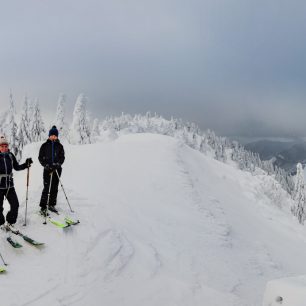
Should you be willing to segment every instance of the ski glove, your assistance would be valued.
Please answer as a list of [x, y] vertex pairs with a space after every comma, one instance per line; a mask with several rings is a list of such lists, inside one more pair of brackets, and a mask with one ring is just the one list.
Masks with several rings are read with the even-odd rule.
[[53, 169], [53, 167], [48, 164], [43, 168], [47, 171], [52, 171]]
[[59, 163], [53, 163], [52, 165], [52, 169], [56, 169], [55, 170], [60, 168], [61, 166], [61, 164]]
[[33, 162], [32, 158], [27, 158], [25, 162], [28, 167], [30, 167], [30, 166]]

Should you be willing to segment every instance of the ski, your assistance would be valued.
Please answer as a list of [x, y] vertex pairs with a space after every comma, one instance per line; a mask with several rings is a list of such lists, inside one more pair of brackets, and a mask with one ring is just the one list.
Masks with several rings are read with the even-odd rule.
[[10, 237], [7, 237], [7, 240], [11, 245], [12, 246], [15, 248], [21, 248], [22, 246], [22, 245], [18, 243], [18, 242], [14, 240]]
[[80, 222], [79, 220], [75, 221], [68, 217], [65, 217], [64, 222], [58, 221], [50, 217], [48, 217], [48, 219], [51, 223], [60, 228], [65, 228], [70, 227], [70, 226], [79, 224]]
[[[50, 211], [48, 211], [48, 215], [46, 217], [40, 213], [41, 216], [45, 218], [51, 223], [56, 226], [60, 228], [65, 228], [70, 227], [70, 226], [79, 224], [81, 222], [78, 220], [74, 220], [69, 217], [65, 217], [64, 220], [65, 221], [59, 221], [52, 218], [49, 213]], [[59, 215], [59, 213], [51, 212]]]
[[[6, 239], [11, 245], [12, 246], [15, 248], [21, 248], [22, 246], [21, 244], [11, 238], [11, 236], [7, 237]], [[9, 228], [6, 226], [4, 225], [0, 227], [4, 232], [5, 230], [6, 235], [9, 231]]]
[[31, 238], [27, 236], [20, 233], [17, 235], [19, 235], [26, 241], [31, 244], [35, 246], [40, 246], [45, 244], [42, 242], [38, 242]]
[[15, 230], [9, 227], [7, 227], [8, 230], [14, 234], [17, 235], [21, 236], [25, 241], [35, 246], [39, 246], [44, 245], [44, 243], [38, 242], [31, 238], [25, 235], [18, 230]]
[[48, 218], [48, 219], [51, 223], [60, 228], [66, 228], [70, 226], [71, 225], [65, 222], [65, 223], [60, 222], [49, 217]]
[[79, 220], [75, 221], [68, 217], [65, 217], [64, 222], [65, 220], [66, 224], [72, 225], [76, 225], [80, 223], [80, 221]]
[[[65, 228], [71, 226], [66, 223], [63, 223], [52, 218], [52, 216], [51, 218], [48, 210], [47, 215], [42, 214], [40, 210], [39, 215], [41, 216], [46, 220], [47, 220], [54, 225], [60, 228]], [[46, 224], [45, 222], [42, 224]]]
[[[76, 221], [72, 219], [69, 217], [65, 217], [64, 220], [65, 223], [71, 225], [76, 225], [80, 223], [79, 219], [78, 221], [77, 219]], [[48, 212], [50, 212], [59, 216], [61, 214], [57, 211], [58, 212], [51, 211], [53, 210], [48, 210]]]

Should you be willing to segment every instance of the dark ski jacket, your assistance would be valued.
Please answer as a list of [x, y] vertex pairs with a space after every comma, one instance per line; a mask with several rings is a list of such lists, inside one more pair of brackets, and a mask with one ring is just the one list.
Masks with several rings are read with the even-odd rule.
[[19, 165], [14, 154], [10, 152], [5, 152], [7, 153], [0, 153], [0, 189], [6, 189], [14, 187], [13, 174], [12, 172], [14, 168], [17, 171], [23, 170], [27, 168], [27, 167], [26, 163]]
[[52, 141], [49, 139], [44, 143], [43, 143], [40, 149], [39, 154], [39, 158], [38, 156], [39, 161], [43, 167], [46, 167], [47, 165], [52, 166], [52, 164], [58, 164], [62, 165], [64, 162], [65, 158], [65, 154], [63, 145], [61, 144], [59, 140]]

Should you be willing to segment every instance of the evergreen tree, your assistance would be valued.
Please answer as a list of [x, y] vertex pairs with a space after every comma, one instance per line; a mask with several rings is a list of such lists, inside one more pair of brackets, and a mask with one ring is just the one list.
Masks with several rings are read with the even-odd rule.
[[25, 96], [20, 121], [17, 137], [18, 137], [18, 150], [20, 153], [19, 157], [21, 158], [21, 153], [23, 148], [26, 144], [30, 143], [31, 139], [30, 134], [29, 120], [28, 113], [29, 112], [28, 105], [28, 100], [27, 96]]
[[31, 139], [33, 142], [37, 142], [43, 140], [45, 137], [45, 129], [43, 121], [41, 115], [38, 99], [36, 99], [34, 104], [33, 105], [33, 112], [31, 128]]
[[99, 121], [96, 117], [93, 122], [93, 125], [91, 134], [91, 138], [92, 140], [96, 140], [96, 138], [100, 136], [99, 123]]
[[19, 157], [19, 151], [18, 144], [17, 131], [18, 129], [17, 124], [15, 120], [15, 114], [16, 114], [14, 101], [13, 98], [12, 92], [10, 92], [10, 94], [9, 99], [10, 97], [9, 106], [8, 119], [7, 134], [8, 140], [9, 138], [10, 148], [11, 152], [17, 157]]
[[7, 121], [8, 111], [4, 111], [6, 112], [0, 113], [0, 132], [1, 134], [5, 134], [6, 132]]
[[303, 224], [306, 218], [306, 209], [305, 205], [306, 201], [305, 192], [305, 185], [303, 168], [300, 162], [297, 165], [297, 170], [295, 186], [294, 197], [295, 202], [292, 208], [292, 212], [298, 219], [301, 224]]
[[65, 94], [60, 94], [59, 97], [57, 105], [56, 115], [55, 118], [54, 123], [59, 131], [61, 137], [66, 138], [68, 137], [68, 132], [67, 125], [65, 121], [65, 108], [66, 98]]
[[77, 99], [76, 102], [73, 114], [73, 118], [72, 123], [70, 128], [69, 137], [70, 142], [74, 144], [87, 144], [91, 142], [90, 137], [90, 133], [89, 126], [87, 120], [86, 104], [87, 100], [84, 94], [80, 94]]
[[30, 141], [31, 142], [35, 140], [32, 140], [31, 128], [32, 128], [34, 113], [35, 109], [35, 105], [37, 98], [35, 100], [31, 99], [28, 99], [28, 108], [27, 112], [28, 122]]

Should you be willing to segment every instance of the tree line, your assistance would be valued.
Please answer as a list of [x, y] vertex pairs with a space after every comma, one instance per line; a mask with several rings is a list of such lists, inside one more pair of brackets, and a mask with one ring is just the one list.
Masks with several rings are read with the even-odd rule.
[[[12, 93], [9, 94], [9, 109], [3, 113], [0, 119], [0, 133], [4, 134], [9, 141], [11, 150], [15, 155], [18, 160], [20, 160], [22, 156], [22, 151], [24, 146], [30, 143], [44, 140], [47, 136], [48, 129], [42, 117], [39, 101], [38, 99], [30, 100], [26, 95], [24, 98], [21, 112], [19, 116], [19, 120], [17, 120], [17, 114]], [[60, 94], [57, 105], [56, 114], [54, 120], [50, 123], [49, 127], [56, 125], [61, 134], [61, 138], [73, 144], [80, 144], [91, 143], [91, 136], [90, 121], [88, 113], [86, 109], [87, 99], [85, 95], [81, 94], [77, 97], [73, 112], [72, 123], [68, 126], [65, 116], [65, 107], [66, 97], [64, 94]], [[97, 127], [98, 122], [96, 118], [92, 127], [94, 128], [93, 135], [94, 137]]]

